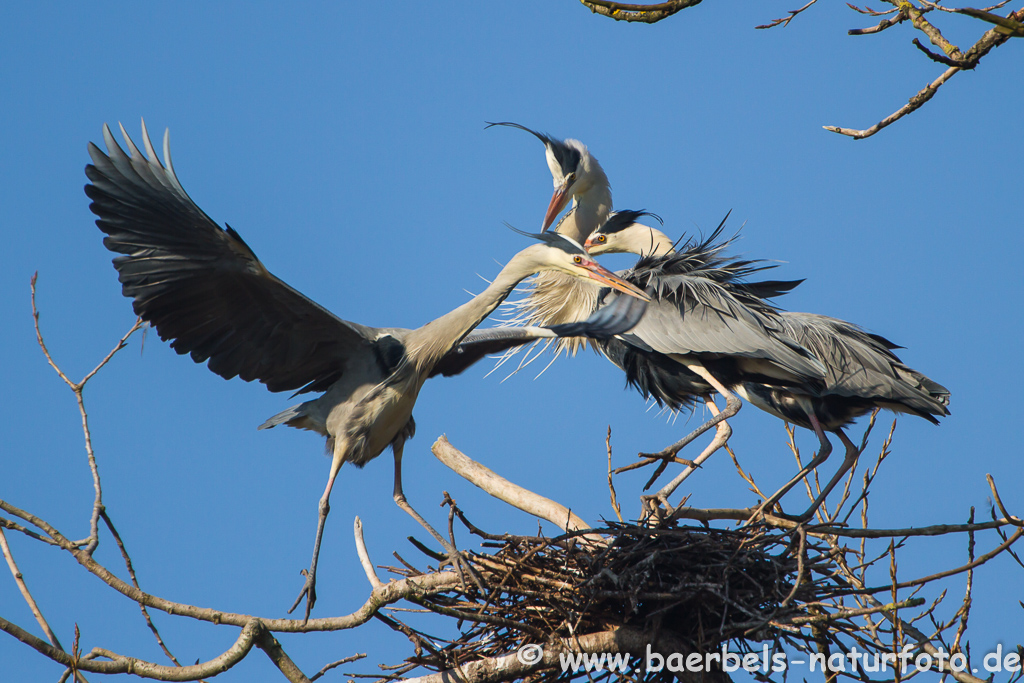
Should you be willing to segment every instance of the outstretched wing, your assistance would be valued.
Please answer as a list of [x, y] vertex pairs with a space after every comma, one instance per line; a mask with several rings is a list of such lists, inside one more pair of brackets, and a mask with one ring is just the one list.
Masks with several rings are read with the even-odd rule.
[[90, 182], [85, 188], [98, 226], [106, 235], [104, 246], [120, 255], [113, 260], [125, 296], [133, 299], [135, 313], [152, 324], [179, 354], [189, 353], [196, 363], [208, 362], [209, 369], [227, 379], [238, 376], [246, 381], [259, 380], [272, 391], [323, 391], [339, 378], [349, 363], [374, 363], [374, 329], [341, 320], [271, 274], [233, 228], [222, 229], [191, 200], [175, 176], [170, 157], [168, 134], [164, 139], [164, 166], [160, 162], [143, 123], [144, 156], [121, 127], [130, 155], [122, 150], [105, 124], [106, 154], [91, 142], [88, 149], [93, 162], [85, 168]]
[[600, 296], [601, 306], [589, 317], [581, 322], [553, 325], [549, 329], [560, 337], [583, 336], [601, 340], [608, 339], [631, 330], [641, 321], [647, 309], [648, 302], [632, 296], [623, 295], [608, 289], [602, 289]]

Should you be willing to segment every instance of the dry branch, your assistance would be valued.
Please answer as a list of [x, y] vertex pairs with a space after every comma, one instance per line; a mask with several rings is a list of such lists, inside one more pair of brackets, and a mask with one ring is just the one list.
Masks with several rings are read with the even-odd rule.
[[700, 4], [701, 0], [671, 0], [666, 2], [651, 4], [634, 4], [614, 2], [607, 0], [579, 0], [594, 13], [620, 21], [648, 23], [655, 23], [671, 16], [686, 8]]
[[[932, 58], [945, 64], [950, 65], [948, 69], [912, 97], [907, 104], [867, 129], [860, 130], [834, 126], [823, 126], [827, 130], [851, 137], [856, 140], [867, 138], [921, 107], [932, 98], [942, 85], [960, 71], [974, 69], [982, 58], [994, 48], [1003, 44], [1013, 36], [1024, 34], [1016, 31], [1024, 17], [1024, 7], [1005, 18], [1000, 17], [995, 28], [986, 31], [976, 43], [965, 53], [949, 43], [933, 25], [924, 19], [921, 12], [905, 1], [899, 5], [917, 28], [926, 34], [933, 43], [945, 52], [945, 59], [927, 49], [915, 40], [917, 46]], [[989, 21], [996, 16], [979, 10], [961, 11], [966, 14], [977, 13], [984, 20]], [[900, 21], [905, 14], [900, 13], [897, 19], [884, 21], [879, 25]], [[855, 35], [868, 33], [865, 30], [849, 32]]]
[[442, 434], [430, 448], [437, 459], [458, 474], [493, 497], [529, 514], [551, 522], [566, 531], [577, 531], [591, 527], [563, 505], [516, 485], [466, 456], [457, 449]]
[[[857, 36], [873, 35], [907, 22], [927, 36], [930, 42], [941, 50], [942, 54], [931, 51], [916, 38], [911, 42], [931, 59], [947, 66], [948, 70], [933, 80], [909, 99], [908, 103], [869, 128], [858, 129], [836, 126], [823, 126], [824, 129], [860, 140], [871, 136], [898, 120], [920, 108], [932, 98], [938, 89], [958, 71], [974, 69], [983, 56], [1012, 37], [1024, 37], [1024, 8], [1003, 17], [991, 11], [1005, 6], [1009, 0], [984, 8], [948, 8], [927, 0], [919, 0], [919, 7], [910, 0], [886, 0], [894, 9], [885, 11], [877, 11], [847, 3], [850, 8], [860, 14], [877, 17], [887, 17], [872, 27], [850, 29], [847, 34]], [[701, 0], [677, 0], [654, 4], [631, 4], [602, 0], [581, 0], [582, 4], [594, 13], [620, 21], [648, 23], [656, 23], [669, 17], [688, 7], [699, 4]], [[923, 15], [934, 10], [964, 15], [992, 26], [966, 53], [948, 41], [937, 26]], [[787, 15], [754, 27], [764, 29], [787, 25], [795, 18], [816, 4], [817, 0], [810, 0], [798, 9], [788, 11]]]

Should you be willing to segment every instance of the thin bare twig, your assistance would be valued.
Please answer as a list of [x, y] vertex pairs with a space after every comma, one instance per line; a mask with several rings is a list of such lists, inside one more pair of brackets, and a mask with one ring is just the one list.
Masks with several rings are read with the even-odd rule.
[[799, 9], [788, 11], [788, 16], [773, 20], [767, 24], [755, 26], [755, 29], [766, 29], [781, 25], [785, 27], [797, 16], [817, 2], [817, 0], [810, 0], [809, 2]]
[[[124, 561], [132, 583], [136, 588], [141, 590], [134, 568], [133, 564], [121, 537], [105, 509], [101, 512], [101, 516], [110, 532], [114, 538]], [[182, 666], [166, 645], [153, 622], [145, 605], [140, 603], [139, 606], [148, 627], [153, 634], [158, 644], [169, 659], [177, 666]]]
[[[915, 9], [907, 15], [913, 17], [915, 11], [919, 19], [915, 21], [915, 26], [924, 31], [935, 44], [942, 48], [957, 65], [949, 68], [910, 99], [907, 104], [869, 128], [861, 130], [834, 126], [823, 126], [825, 130], [851, 137], [856, 140], [864, 139], [871, 136], [905, 116], [917, 110], [932, 98], [941, 86], [961, 70], [975, 68], [982, 58], [995, 48], [1005, 43], [1010, 37], [1023, 34], [1017, 32], [1017, 28], [1024, 19], [1024, 9], [1009, 13], [1008, 17], [1002, 18], [993, 29], [986, 31], [976, 43], [964, 54], [946, 41], [931, 24], [920, 18], [920, 11]], [[988, 20], [998, 15], [990, 15], [984, 19]], [[900, 6], [910, 7], [909, 3]]]
[[616, 493], [613, 480], [612, 459], [611, 432], [611, 426], [609, 425], [607, 431], [606, 439], [607, 461], [607, 478], [610, 495], [611, 505], [619, 521], [624, 522], [621, 513], [621, 509], [617, 501]]
[[102, 359], [98, 365], [79, 382], [72, 382], [55, 362], [45, 344], [39, 323], [40, 314], [36, 304], [36, 286], [38, 273], [34, 273], [30, 281], [32, 314], [37, 341], [50, 365], [74, 393], [81, 418], [89, 466], [92, 474], [95, 496], [90, 522], [90, 534], [85, 550], [86, 554], [92, 554], [99, 543], [99, 519], [103, 508], [101, 483], [92, 443], [84, 401], [83, 391], [88, 381], [111, 360], [116, 353], [125, 347], [129, 337], [143, 325], [143, 320], [139, 318], [113, 349]]
[[310, 682], [315, 681], [324, 675], [328, 671], [339, 666], [366, 658], [366, 653], [357, 653], [326, 665], [314, 675], [310, 678]]
[[0, 527], [0, 550], [4, 556], [16, 583], [22, 595], [36, 620], [53, 646], [63, 651], [62, 646], [46, 620], [29, 590], [23, 576], [16, 563], [2, 527]]

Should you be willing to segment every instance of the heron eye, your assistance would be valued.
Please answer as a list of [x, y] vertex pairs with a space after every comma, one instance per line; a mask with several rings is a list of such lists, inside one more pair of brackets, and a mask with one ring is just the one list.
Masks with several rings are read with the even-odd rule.
[[566, 182], [567, 184], [571, 184], [575, 182], [576, 178], [576, 174], [575, 172], [571, 172], [566, 178]]
[[583, 260], [581, 256], [577, 255], [575, 255], [573, 260], [575, 264], [582, 264]]
[[600, 235], [597, 239], [598, 243], [602, 243], [606, 242], [606, 236], [602, 235]]

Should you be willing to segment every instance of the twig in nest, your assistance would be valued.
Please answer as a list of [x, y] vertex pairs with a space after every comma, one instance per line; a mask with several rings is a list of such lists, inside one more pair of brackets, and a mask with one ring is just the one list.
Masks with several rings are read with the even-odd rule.
[[610, 501], [613, 509], [620, 523], [624, 521], [621, 514], [621, 509], [618, 503], [614, 486], [612, 464], [611, 428], [610, 424], [607, 429], [606, 441], [607, 457], [607, 478], [610, 495]]

